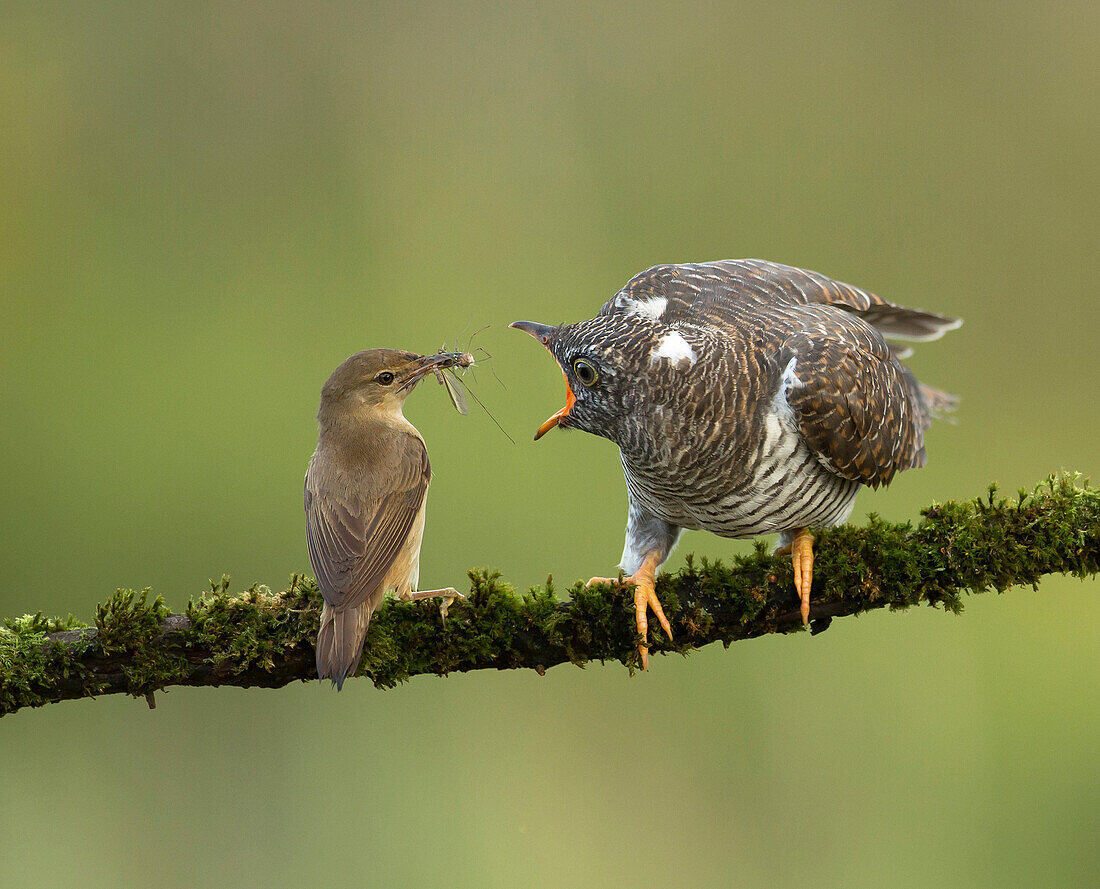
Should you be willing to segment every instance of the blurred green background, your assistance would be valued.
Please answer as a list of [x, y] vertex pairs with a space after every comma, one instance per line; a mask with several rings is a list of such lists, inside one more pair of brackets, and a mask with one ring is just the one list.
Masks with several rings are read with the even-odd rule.
[[[410, 399], [408, 414], [426, 437], [435, 470], [421, 573], [423, 585], [462, 585], [467, 567], [496, 566], [518, 587], [611, 571], [621, 551], [626, 495], [613, 445], [579, 432], [529, 439], [564, 396], [552, 359], [506, 323], [522, 317], [551, 323], [588, 317], [635, 272], [659, 262], [758, 256], [818, 270], [902, 303], [965, 317], [966, 326], [911, 359], [922, 379], [963, 396], [958, 421], [930, 433], [928, 467], [860, 497], [855, 514], [910, 520], [931, 500], [977, 495], [994, 479], [1011, 492], [1061, 468], [1097, 471], [1098, 202], [1098, 7], [1094, 2], [841, 4], [513, 3], [18, 5], [0, 6], [0, 406], [3, 412], [0, 617], [40, 610], [86, 618], [115, 587], [151, 587], [178, 610], [213, 577], [280, 587], [307, 567], [300, 496], [321, 382], [353, 350], [380, 345], [428, 351], [491, 323], [479, 337], [507, 390], [482, 369], [474, 390], [519, 443], [513, 447], [477, 407], [463, 419], [434, 385]], [[772, 637], [657, 662], [644, 678], [615, 666], [418, 679], [390, 693], [355, 680], [339, 696], [311, 682], [276, 691], [172, 689], [155, 711], [121, 696], [21, 712], [0, 722], [0, 885], [120, 886], [707, 886], [1026, 887], [1091, 885], [1098, 871], [1100, 653], [1090, 621], [1098, 583], [1052, 577], [1041, 588], [975, 598], [960, 619], [928, 610], [839, 621], [823, 636]], [[750, 546], [691, 532], [669, 564], [676, 569], [687, 551], [721, 557]]]

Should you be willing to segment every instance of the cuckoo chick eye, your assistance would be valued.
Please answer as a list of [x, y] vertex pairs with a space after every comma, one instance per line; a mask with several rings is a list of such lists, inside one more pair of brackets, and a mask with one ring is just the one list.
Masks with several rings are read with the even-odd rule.
[[375, 381], [381, 385], [386, 386], [392, 384], [395, 378], [394, 373], [386, 371], [376, 375]]
[[598, 378], [598, 374], [594, 365], [590, 362], [584, 359], [576, 359], [573, 364], [573, 369], [577, 378], [584, 386], [589, 387], [593, 386]]

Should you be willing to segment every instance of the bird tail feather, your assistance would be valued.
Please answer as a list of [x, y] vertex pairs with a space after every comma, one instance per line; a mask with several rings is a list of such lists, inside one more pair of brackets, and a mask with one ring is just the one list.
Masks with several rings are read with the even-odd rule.
[[319, 679], [329, 678], [338, 690], [342, 689], [343, 682], [350, 675], [354, 675], [360, 661], [367, 629], [369, 625], [372, 610], [367, 603], [347, 608], [335, 608], [325, 602], [322, 612], [316, 647], [316, 665]]
[[875, 327], [883, 336], [914, 341], [929, 341], [938, 339], [946, 333], [961, 326], [962, 320], [907, 307], [887, 303], [882, 305], [874, 304], [865, 309], [856, 310], [863, 320]]
[[954, 423], [953, 418], [945, 417], [945, 414], [952, 412], [958, 407], [959, 397], [918, 382], [921, 399], [926, 410], [926, 414], [929, 425], [932, 419], [947, 419]]

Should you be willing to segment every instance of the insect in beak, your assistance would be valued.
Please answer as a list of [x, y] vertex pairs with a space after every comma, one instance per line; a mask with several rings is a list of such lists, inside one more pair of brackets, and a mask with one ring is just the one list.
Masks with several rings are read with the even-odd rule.
[[466, 352], [448, 352], [442, 347], [437, 354], [424, 360], [431, 362], [429, 366], [430, 371], [434, 373], [439, 384], [445, 387], [452, 404], [459, 413], [467, 415], [469, 411], [468, 404], [465, 396], [457, 384], [457, 378], [451, 375], [456, 373], [455, 368], [468, 368], [474, 366], [475, 360], [473, 354]]
[[397, 391], [402, 392], [412, 388], [429, 374], [434, 374], [438, 376], [443, 369], [459, 366], [467, 367], [473, 363], [473, 357], [465, 353], [447, 353], [441, 352], [434, 355], [422, 356], [412, 361], [407, 376]]

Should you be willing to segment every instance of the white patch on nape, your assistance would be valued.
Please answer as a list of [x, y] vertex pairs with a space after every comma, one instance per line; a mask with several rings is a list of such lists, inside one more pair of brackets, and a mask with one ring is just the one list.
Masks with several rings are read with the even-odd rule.
[[689, 366], [695, 364], [697, 360], [697, 355], [691, 346], [678, 331], [674, 330], [665, 334], [651, 353], [650, 358], [650, 363], [656, 363], [661, 359], [668, 359], [673, 365], [678, 367], [686, 362]]
[[623, 295], [617, 301], [618, 307], [626, 309], [628, 313], [646, 316], [654, 320], [659, 320], [667, 307], [668, 299], [663, 297], [654, 297], [644, 300], [637, 300]]

